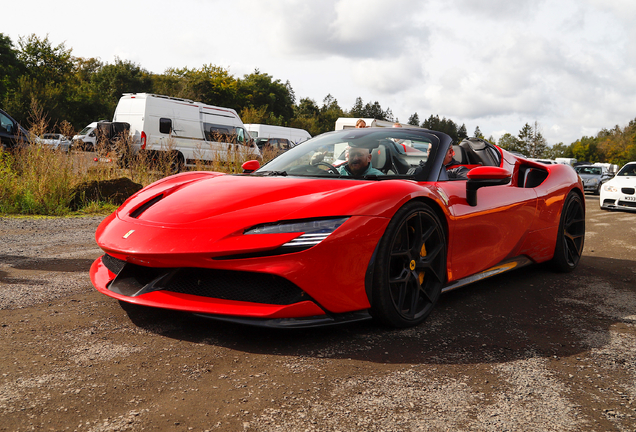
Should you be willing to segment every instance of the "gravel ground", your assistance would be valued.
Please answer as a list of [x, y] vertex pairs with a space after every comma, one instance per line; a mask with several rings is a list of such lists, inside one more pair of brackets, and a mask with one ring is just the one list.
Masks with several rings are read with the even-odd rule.
[[430, 318], [418, 328], [394, 331], [369, 322], [327, 329], [292, 331], [274, 331], [213, 322], [185, 314], [124, 305], [93, 290], [87, 273], [91, 263], [100, 254], [93, 237], [101, 218], [46, 219], [0, 217], [0, 431], [58, 430], [92, 431], [190, 430], [329, 431], [636, 431], [636, 214], [600, 212], [597, 197], [588, 196], [586, 248], [579, 268], [571, 275], [554, 274], [543, 266], [528, 267], [444, 295]]

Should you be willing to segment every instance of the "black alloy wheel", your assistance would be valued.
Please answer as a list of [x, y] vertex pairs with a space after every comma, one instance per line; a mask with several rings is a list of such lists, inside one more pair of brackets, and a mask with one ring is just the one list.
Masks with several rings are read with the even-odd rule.
[[576, 268], [579, 262], [583, 251], [585, 232], [585, 212], [583, 203], [580, 197], [575, 191], [570, 192], [565, 201], [562, 209], [554, 256], [552, 260], [552, 264], [555, 269], [560, 272], [570, 272]]
[[392, 219], [380, 243], [374, 277], [372, 315], [384, 323], [396, 327], [408, 327], [417, 325], [424, 321], [432, 310], [440, 296], [442, 287], [446, 279], [446, 242], [444, 228], [434, 211], [427, 205], [421, 202], [410, 202], [401, 208]]

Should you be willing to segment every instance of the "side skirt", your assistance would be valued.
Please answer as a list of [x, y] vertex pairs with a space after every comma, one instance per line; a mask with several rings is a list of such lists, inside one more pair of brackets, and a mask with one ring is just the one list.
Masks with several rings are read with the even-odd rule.
[[501, 262], [495, 266], [481, 272], [453, 282], [442, 289], [442, 293], [444, 293], [487, 278], [532, 264], [534, 262], [524, 256], [520, 256], [512, 259]]

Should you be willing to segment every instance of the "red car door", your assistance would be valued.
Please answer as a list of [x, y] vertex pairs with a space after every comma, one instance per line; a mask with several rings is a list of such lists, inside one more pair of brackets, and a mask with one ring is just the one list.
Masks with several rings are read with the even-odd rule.
[[449, 282], [474, 274], [489, 268], [508, 258], [515, 256], [535, 218], [537, 203], [537, 195], [533, 188], [522, 188], [512, 185], [492, 186], [480, 188], [477, 192], [477, 206], [469, 206], [466, 199], [466, 180], [451, 180], [437, 183], [438, 189], [447, 196], [450, 215], [448, 249], [448, 270]]

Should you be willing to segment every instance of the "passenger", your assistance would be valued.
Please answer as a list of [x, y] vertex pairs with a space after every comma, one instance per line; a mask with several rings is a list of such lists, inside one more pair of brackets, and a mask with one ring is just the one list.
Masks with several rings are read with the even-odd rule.
[[347, 163], [338, 168], [339, 173], [343, 176], [360, 177], [368, 175], [384, 175], [381, 171], [372, 167], [371, 165], [372, 155], [369, 149], [365, 148], [349, 147], [347, 150]]
[[392, 126], [392, 127], [397, 128], [401, 128], [402, 126], [399, 122], [395, 122]]
[[359, 119], [356, 123], [356, 128], [367, 128], [366, 123], [363, 119]]
[[[446, 171], [449, 179], [467, 179], [467, 174], [469, 170], [464, 166], [459, 164], [453, 157], [455, 153], [453, 146], [451, 144], [447, 152], [443, 163], [446, 168]], [[429, 147], [429, 153], [430, 151], [430, 145]]]

